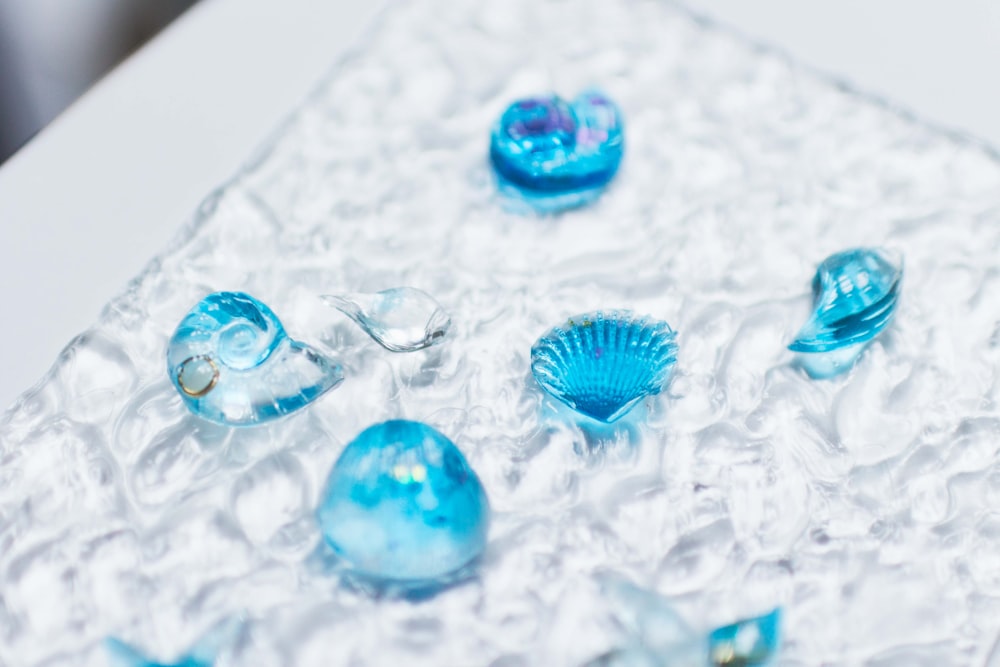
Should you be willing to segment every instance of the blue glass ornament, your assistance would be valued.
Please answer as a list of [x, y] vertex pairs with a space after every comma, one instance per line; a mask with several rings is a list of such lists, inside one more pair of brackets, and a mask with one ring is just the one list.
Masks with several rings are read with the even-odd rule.
[[560, 210], [585, 204], [596, 198], [618, 170], [624, 150], [623, 122], [621, 113], [613, 102], [599, 91], [586, 91], [569, 103], [556, 96], [530, 98], [517, 101], [507, 108], [493, 129], [491, 137], [490, 159], [499, 178], [502, 191], [527, 202], [535, 209], [543, 212]]
[[652, 591], [638, 587], [625, 579], [609, 573], [598, 575], [603, 600], [615, 623], [625, 634], [625, 643], [587, 663], [584, 667], [660, 667], [666, 665], [686, 665], [697, 664], [703, 660], [703, 636], [693, 631], [674, 609], [669, 601]]
[[891, 322], [896, 307], [902, 275], [902, 262], [889, 255], [887, 251], [876, 248], [857, 248], [834, 254], [821, 263], [813, 280], [814, 305], [812, 315], [789, 346], [790, 350], [801, 353], [799, 360], [812, 377], [831, 377], [850, 368], [867, 345]]
[[107, 638], [104, 643], [109, 656], [111, 667], [212, 667], [222, 649], [236, 640], [244, 625], [242, 619], [230, 618], [218, 623], [197, 641], [190, 651], [173, 661], [163, 662], [149, 658], [133, 646], [114, 638]]
[[535, 343], [531, 351], [531, 370], [539, 385], [553, 396], [575, 410], [592, 418], [608, 423], [618, 420], [644, 398], [659, 393], [668, 379], [677, 356], [676, 334], [666, 322], [644, 317], [637, 317], [629, 311], [598, 311], [570, 318], [566, 325], [553, 328]]
[[341, 367], [309, 346], [289, 338], [277, 316], [264, 304], [247, 294], [235, 292], [218, 292], [205, 297], [182, 320], [168, 343], [167, 363], [170, 379], [190, 410], [201, 417], [220, 424], [235, 426], [253, 425], [284, 416], [308, 404], [344, 380]]
[[781, 613], [780, 609], [775, 609], [765, 615], [740, 621], [731, 625], [723, 626], [711, 632], [708, 638], [709, 663], [714, 667], [741, 667], [770, 665], [780, 649], [780, 635]]
[[419, 350], [441, 342], [449, 330], [451, 323], [450, 317], [437, 301], [424, 291], [410, 287], [399, 287], [368, 294], [327, 295], [323, 297], [326, 302], [346, 314], [377, 342], [388, 350], [395, 352], [407, 352]]
[[456, 572], [468, 564], [482, 552], [486, 544], [490, 513], [488, 501], [480, 481], [456, 446], [444, 435], [421, 422], [394, 420], [369, 427], [346, 447], [330, 472], [316, 516], [328, 545], [359, 574], [383, 581], [432, 581]]

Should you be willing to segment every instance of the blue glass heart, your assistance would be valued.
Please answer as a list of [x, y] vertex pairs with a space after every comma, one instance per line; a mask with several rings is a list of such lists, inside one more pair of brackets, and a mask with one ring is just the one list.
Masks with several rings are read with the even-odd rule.
[[599, 91], [586, 91], [569, 103], [556, 96], [523, 99], [513, 103], [502, 115], [491, 133], [490, 159], [499, 178], [502, 191], [527, 202], [538, 211], [554, 211], [581, 205], [596, 198], [618, 170], [624, 150], [623, 123], [621, 113], [613, 102]]
[[765, 615], [740, 621], [733, 624], [721, 627], [711, 632], [708, 639], [710, 664], [716, 667], [737, 667], [762, 666], [770, 664], [776, 656], [780, 647], [781, 609], [775, 609]]
[[812, 315], [789, 346], [790, 350], [804, 354], [800, 359], [813, 377], [829, 377], [850, 368], [865, 346], [888, 326], [895, 312], [903, 273], [901, 261], [891, 257], [887, 251], [876, 248], [856, 248], [832, 255], [821, 263], [813, 280], [814, 305]]
[[252, 425], [282, 417], [308, 404], [343, 380], [342, 368], [309, 346], [289, 338], [278, 318], [266, 305], [249, 295], [236, 292], [218, 292], [205, 297], [183, 318], [168, 344], [167, 363], [170, 379], [190, 410], [201, 417], [217, 423], [233, 426]]
[[387, 581], [430, 581], [458, 571], [479, 555], [485, 547], [490, 515], [488, 500], [478, 478], [456, 446], [443, 434], [422, 423], [402, 420], [393, 420], [369, 427], [345, 447], [330, 473], [316, 514], [326, 543], [359, 574]]
[[600, 421], [610, 423], [620, 418], [641, 400], [660, 391], [668, 379], [677, 356], [676, 334], [666, 322], [644, 317], [637, 317], [629, 311], [598, 311], [570, 318], [566, 325], [553, 328], [535, 343], [531, 351], [531, 370], [539, 385], [553, 396], [575, 410]]

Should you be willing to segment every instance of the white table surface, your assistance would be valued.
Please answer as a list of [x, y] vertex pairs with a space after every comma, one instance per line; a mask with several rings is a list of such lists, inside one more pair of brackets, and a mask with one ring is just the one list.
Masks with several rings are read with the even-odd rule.
[[[5, 313], [0, 326], [0, 409], [43, 376], [63, 346], [95, 320], [103, 306], [164, 249], [207, 193], [229, 177], [331, 66], [346, 47], [359, 39], [382, 3], [303, 0], [205, 0], [104, 79], [0, 169], [0, 297]], [[954, 0], [948, 3], [916, 3], [899, 0], [822, 2], [795, 0], [691, 0], [690, 5], [758, 40], [773, 43], [803, 61], [893, 101], [935, 123], [969, 133], [1000, 146], [1000, 93], [994, 69], [1000, 58], [1000, 4], [993, 0]]]

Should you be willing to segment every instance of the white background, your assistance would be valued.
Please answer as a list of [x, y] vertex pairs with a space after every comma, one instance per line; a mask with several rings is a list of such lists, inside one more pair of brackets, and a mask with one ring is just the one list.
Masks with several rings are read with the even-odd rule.
[[[0, 321], [0, 409], [41, 378], [65, 344], [94, 321], [103, 307], [166, 246], [208, 192], [228, 178], [313, 86], [347, 46], [359, 39], [377, 11], [376, 3], [304, 0], [205, 0], [113, 72], [0, 169], [0, 302], [5, 316]], [[692, 0], [688, 4], [755, 39], [775, 45], [804, 62], [849, 81], [862, 90], [882, 96], [932, 122], [1000, 144], [1000, 3], [995, 0], [837, 0]]]

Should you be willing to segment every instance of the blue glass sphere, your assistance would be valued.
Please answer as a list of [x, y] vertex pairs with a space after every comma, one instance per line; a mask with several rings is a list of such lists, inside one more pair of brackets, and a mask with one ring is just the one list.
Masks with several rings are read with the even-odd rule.
[[326, 543], [358, 573], [380, 580], [397, 581], [423, 581], [434, 580], [458, 571], [479, 555], [486, 545], [490, 514], [488, 501], [480, 481], [456, 446], [446, 436], [426, 425], [415, 421], [393, 420], [369, 427], [346, 446], [330, 473], [316, 514]]
[[629, 311], [600, 311], [571, 317], [565, 325], [555, 327], [540, 338], [531, 349], [531, 371], [536, 380], [544, 390], [573, 409], [594, 419], [608, 423], [618, 420], [644, 398], [659, 393], [669, 377], [676, 360], [676, 334], [666, 322], [644, 317], [638, 317]]
[[504, 192], [525, 200], [538, 210], [551, 211], [582, 205], [596, 198], [618, 170], [624, 150], [623, 123], [621, 113], [612, 101], [600, 92], [587, 90], [569, 103], [556, 96], [522, 99], [510, 105], [497, 122], [491, 135], [490, 158]]
[[188, 408], [203, 419], [230, 426], [245, 426], [261, 423], [284, 416], [307, 405], [343, 380], [341, 367], [309, 346], [289, 338], [277, 316], [264, 304], [248, 294], [236, 292], [217, 292], [207, 296], [183, 318], [168, 343], [167, 362], [169, 377]]

